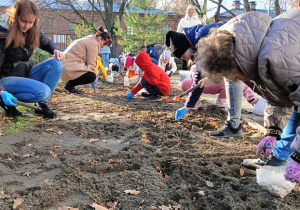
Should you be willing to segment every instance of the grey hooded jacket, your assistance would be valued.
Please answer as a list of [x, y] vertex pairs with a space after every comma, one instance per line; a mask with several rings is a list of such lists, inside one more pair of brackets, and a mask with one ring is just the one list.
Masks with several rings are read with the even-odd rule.
[[300, 41], [299, 37], [300, 31], [300, 8], [295, 8], [273, 19], [269, 16], [265, 14], [256, 12], [249, 12], [231, 19], [228, 23], [219, 28], [219, 30], [225, 30], [231, 33], [235, 38], [235, 54], [236, 60], [241, 70], [248, 78], [247, 84], [256, 92], [263, 96], [267, 100], [268, 105], [265, 111], [265, 127], [276, 127], [282, 130], [290, 116], [292, 106], [300, 106]]

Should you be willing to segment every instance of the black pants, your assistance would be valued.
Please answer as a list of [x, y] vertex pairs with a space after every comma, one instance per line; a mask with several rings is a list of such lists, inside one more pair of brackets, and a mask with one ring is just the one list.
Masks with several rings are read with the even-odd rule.
[[152, 85], [147, 82], [147, 81], [142, 78], [141, 77], [140, 83], [148, 92], [149, 94], [154, 95], [158, 95], [162, 96], [163, 95], [157, 86]]
[[181, 60], [183, 61], [182, 64], [182, 70], [188, 70], [188, 62], [185, 60]]
[[73, 86], [88, 84], [94, 82], [96, 78], [96, 74], [93, 72], [88, 72], [84, 74], [78, 78], [73, 80], [69, 80], [68, 83], [69, 85], [75, 87]]

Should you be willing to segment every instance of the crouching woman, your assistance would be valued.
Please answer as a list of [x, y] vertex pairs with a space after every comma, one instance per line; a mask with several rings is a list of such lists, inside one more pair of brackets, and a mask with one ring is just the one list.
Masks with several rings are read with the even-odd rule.
[[[63, 54], [58, 49], [51, 40], [44, 36], [38, 29], [39, 18], [40, 12], [38, 7], [33, 0], [17, 0], [13, 6], [7, 10], [7, 14], [3, 15], [0, 22], [0, 81], [3, 85], [4, 89], [20, 101], [32, 103], [37, 103], [41, 107], [42, 111], [36, 111], [37, 114], [41, 114], [46, 118], [53, 118], [57, 117], [56, 113], [49, 109], [47, 104], [62, 74], [62, 63], [60, 60], [64, 58]], [[34, 66], [31, 58], [33, 51], [37, 46], [53, 55], [55, 58], [49, 59]], [[5, 111], [7, 115], [15, 117], [22, 114], [18, 111], [15, 106], [11, 106], [11, 104], [0, 103], [1, 106]]]

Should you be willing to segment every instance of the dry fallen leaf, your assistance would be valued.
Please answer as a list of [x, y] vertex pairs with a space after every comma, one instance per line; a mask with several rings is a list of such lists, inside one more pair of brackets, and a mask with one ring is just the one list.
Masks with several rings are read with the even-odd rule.
[[204, 196], [205, 195], [205, 191], [198, 191], [198, 194]]
[[24, 200], [25, 199], [20, 197], [14, 200], [13, 209], [15, 209], [23, 203]]
[[52, 151], [49, 152], [53, 158], [56, 158], [57, 156], [57, 154]]
[[110, 210], [106, 208], [95, 203], [91, 204], [93, 205], [89, 205], [92, 207], [96, 210]]
[[147, 137], [147, 135], [146, 134], [142, 134], [142, 139], [148, 138]]
[[0, 194], [0, 199], [9, 198], [9, 196], [8, 195]]
[[152, 206], [148, 209], [151, 210], [158, 210], [158, 208], [154, 206]]
[[108, 160], [109, 164], [113, 164], [117, 162], [116, 161], [115, 159], [110, 159]]
[[54, 129], [52, 128], [49, 128], [45, 129], [45, 131], [54, 132]]
[[157, 171], [161, 171], [161, 168], [160, 167], [156, 165], [155, 168]]
[[243, 169], [241, 167], [240, 170], [240, 175], [243, 176], [244, 176], [245, 173]]
[[143, 143], [148, 144], [150, 143], [150, 140], [148, 139], [142, 139]]
[[61, 146], [54, 146], [54, 150], [55, 149], [61, 148]]
[[54, 122], [58, 121], [58, 118], [54, 118], [49, 120], [52, 122]]
[[126, 190], [124, 191], [126, 194], [137, 195], [141, 192], [140, 191], [132, 190]]
[[72, 152], [70, 151], [67, 150], [67, 152], [66, 150], [63, 154], [67, 156], [68, 155]]
[[26, 145], [29, 147], [33, 145], [31, 144]]
[[34, 156], [34, 153], [30, 154], [24, 154], [22, 155], [24, 159], [25, 158]]
[[107, 141], [103, 139], [102, 142], [106, 143]]
[[67, 207], [58, 207], [58, 209], [56, 210], [79, 210], [79, 208]]
[[246, 128], [247, 130], [249, 126], [247, 124], [243, 124], [242, 127], [242, 128], [246, 130]]
[[162, 210], [169, 210], [171, 209], [167, 206], [163, 205], [158, 207]]
[[94, 142], [98, 141], [98, 138], [92, 139], [94, 138], [90, 139], [89, 138], [89, 142], [93, 143]]
[[63, 135], [63, 132], [59, 131], [56, 133], [59, 135]]

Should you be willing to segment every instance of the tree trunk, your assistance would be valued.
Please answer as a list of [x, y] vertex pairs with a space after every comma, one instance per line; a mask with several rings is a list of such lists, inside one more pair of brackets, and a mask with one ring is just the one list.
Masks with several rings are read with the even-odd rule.
[[222, 3], [223, 0], [219, 0], [219, 4], [218, 4], [216, 12], [214, 16], [215, 18], [215, 22], [219, 22], [220, 11]]
[[246, 12], [250, 12], [251, 11], [250, 8], [249, 1], [247, 0], [243, 0], [244, 4], [245, 13]]
[[277, 16], [281, 14], [281, 9], [279, 4], [279, 0], [274, 0], [275, 13], [276, 15]]

